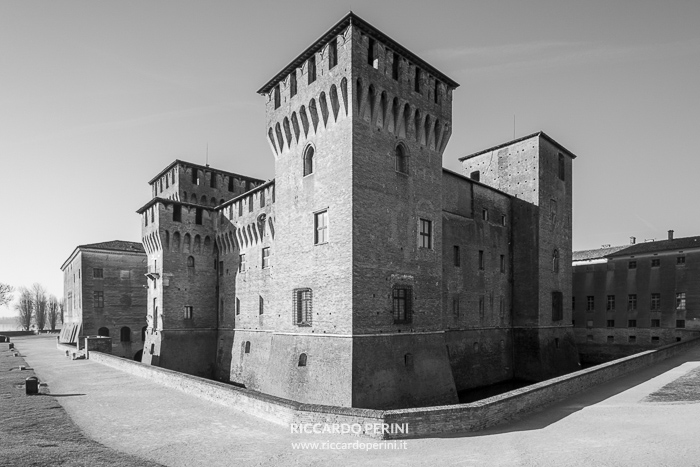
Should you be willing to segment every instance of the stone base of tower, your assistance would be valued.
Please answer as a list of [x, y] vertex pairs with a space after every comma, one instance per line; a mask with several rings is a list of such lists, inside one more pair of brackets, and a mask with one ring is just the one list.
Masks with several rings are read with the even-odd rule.
[[[233, 334], [230, 359], [230, 382], [243, 385], [248, 389], [303, 403], [351, 407], [352, 370], [351, 360], [352, 354], [352, 341], [351, 337], [307, 334], [286, 334], [272, 332], [235, 330]], [[228, 359], [225, 353], [223, 359]]]
[[566, 374], [580, 369], [579, 355], [572, 328], [568, 327], [552, 327], [548, 328], [513, 328], [514, 362], [515, 369], [514, 378], [532, 381], [541, 381]]
[[431, 333], [429, 334], [379, 335], [354, 337], [352, 352], [353, 359], [352, 406], [360, 408], [387, 409], [453, 404], [458, 402], [457, 392], [448, 357], [444, 333]]
[[514, 374], [512, 336], [511, 330], [507, 328], [493, 328], [489, 329], [461, 330], [445, 331], [445, 341], [456, 389], [460, 391], [487, 386], [512, 379]]
[[186, 330], [170, 330], [151, 332], [147, 333], [143, 351], [142, 362], [148, 364], [200, 377], [209, 378], [214, 377], [214, 367], [216, 355], [217, 330], [184, 329]]

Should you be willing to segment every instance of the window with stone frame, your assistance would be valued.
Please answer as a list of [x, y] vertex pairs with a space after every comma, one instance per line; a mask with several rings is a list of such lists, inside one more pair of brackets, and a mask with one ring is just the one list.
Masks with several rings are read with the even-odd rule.
[[97, 308], [104, 308], [104, 292], [102, 291], [94, 291], [93, 294], [94, 307]]
[[421, 248], [432, 249], [432, 221], [425, 219], [419, 218], [419, 247]]
[[314, 244], [318, 245], [327, 243], [329, 239], [328, 230], [328, 210], [324, 210], [314, 214]]
[[651, 296], [651, 302], [650, 307], [651, 311], [660, 311], [661, 309], [660, 297], [660, 293], [652, 293]]
[[679, 310], [685, 310], [686, 308], [686, 293], [684, 292], [679, 292], [681, 293], [676, 293], [676, 309]]
[[299, 288], [293, 290], [293, 321], [296, 326], [312, 326], [312, 290], [309, 288]]
[[98, 279], [103, 279], [103, 269], [101, 268], [93, 268], [93, 278]]
[[615, 295], [608, 295], [607, 297], [606, 310], [609, 311], [614, 311], [615, 309]]
[[595, 310], [595, 303], [594, 296], [587, 296], [587, 305], [586, 309], [587, 311], [591, 311]]
[[637, 295], [635, 294], [629, 294], [628, 297], [628, 310], [632, 311], [637, 309]]
[[412, 286], [408, 285], [394, 285], [392, 292], [392, 311], [395, 324], [408, 323], [412, 322]]

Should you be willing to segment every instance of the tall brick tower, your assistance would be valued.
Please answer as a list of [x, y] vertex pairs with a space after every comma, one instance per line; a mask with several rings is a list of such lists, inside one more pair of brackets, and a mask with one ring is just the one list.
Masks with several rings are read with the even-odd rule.
[[578, 354], [573, 335], [571, 301], [572, 251], [572, 161], [576, 156], [543, 132], [534, 134], [461, 158], [465, 175], [477, 178], [483, 183], [513, 196], [512, 209], [513, 292], [512, 313], [515, 377], [530, 380], [542, 380], [578, 369]]
[[[247, 378], [249, 386], [291, 399], [347, 406], [383, 408], [456, 402], [457, 398], [441, 327], [442, 234], [441, 199], [442, 154], [451, 133], [451, 92], [459, 85], [351, 12], [258, 91], [267, 98], [267, 136], [276, 161], [276, 223], [281, 227], [275, 237], [274, 275], [277, 286], [273, 296], [279, 311], [266, 318], [265, 328], [278, 330], [276, 335], [236, 330], [269, 351], [271, 369], [267, 377]], [[290, 371], [287, 362], [274, 361], [272, 356], [289, 354], [295, 348], [301, 369]]]

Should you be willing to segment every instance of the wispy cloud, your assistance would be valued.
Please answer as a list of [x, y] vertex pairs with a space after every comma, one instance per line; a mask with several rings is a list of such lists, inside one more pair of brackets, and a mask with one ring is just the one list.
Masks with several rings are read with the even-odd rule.
[[480, 74], [489, 74], [516, 70], [547, 69], [555, 67], [598, 64], [626, 61], [634, 61], [673, 57], [700, 53], [700, 38], [691, 40], [654, 44], [615, 45], [591, 42], [538, 41], [478, 47], [469, 46], [435, 49], [426, 51], [422, 53], [432, 61], [453, 63], [453, 73]]

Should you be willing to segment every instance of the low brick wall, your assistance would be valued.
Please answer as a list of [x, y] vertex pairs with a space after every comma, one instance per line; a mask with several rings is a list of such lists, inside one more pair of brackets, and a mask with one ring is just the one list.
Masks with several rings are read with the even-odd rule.
[[[693, 339], [637, 354], [472, 403], [455, 405], [381, 411], [377, 410], [304, 404], [169, 370], [156, 367], [94, 351], [90, 351], [90, 360], [139, 376], [153, 380], [165, 386], [177, 389], [204, 399], [230, 407], [281, 425], [300, 424], [349, 424], [362, 426], [362, 435], [385, 439], [394, 439], [427, 436], [448, 433], [476, 431], [511, 420], [540, 407], [609, 381], [618, 377], [649, 366], [686, 351], [700, 344], [700, 339]], [[408, 426], [408, 433], [367, 433], [363, 427], [379, 423]]]

